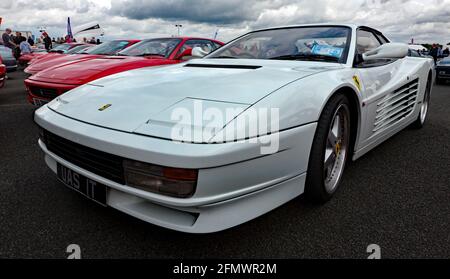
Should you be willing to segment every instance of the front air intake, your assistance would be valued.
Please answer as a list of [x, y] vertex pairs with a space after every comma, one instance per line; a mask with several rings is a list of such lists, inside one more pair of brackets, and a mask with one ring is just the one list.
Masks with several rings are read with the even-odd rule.
[[213, 68], [232, 69], [257, 69], [262, 67], [263, 66], [247, 65], [236, 65], [210, 64], [195, 64], [189, 63], [191, 64], [187, 64], [183, 67], [187, 67], [206, 68]]

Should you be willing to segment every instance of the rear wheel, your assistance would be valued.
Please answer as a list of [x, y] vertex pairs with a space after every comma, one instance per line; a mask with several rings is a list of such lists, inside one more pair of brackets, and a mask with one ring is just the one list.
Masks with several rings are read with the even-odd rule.
[[312, 146], [309, 161], [306, 181], [305, 192], [307, 199], [313, 202], [322, 203], [328, 201], [338, 189], [344, 170], [349, 151], [350, 131], [350, 104], [348, 98], [343, 94], [337, 94], [332, 97], [326, 105], [319, 120]]
[[420, 111], [419, 115], [415, 122], [413, 122], [412, 127], [415, 128], [419, 129], [423, 127], [428, 113], [430, 101], [431, 93], [431, 84], [430, 79], [427, 83], [426, 88], [423, 99], [421, 104]]

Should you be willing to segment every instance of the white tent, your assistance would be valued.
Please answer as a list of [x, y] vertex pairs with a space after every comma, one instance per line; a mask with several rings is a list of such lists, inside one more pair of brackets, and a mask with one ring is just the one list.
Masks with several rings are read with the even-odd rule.
[[91, 23], [84, 24], [73, 28], [72, 32], [74, 37], [79, 41], [81, 41], [83, 37], [89, 38], [93, 37], [97, 38], [104, 35], [104, 31], [100, 26], [98, 22], [89, 22]]

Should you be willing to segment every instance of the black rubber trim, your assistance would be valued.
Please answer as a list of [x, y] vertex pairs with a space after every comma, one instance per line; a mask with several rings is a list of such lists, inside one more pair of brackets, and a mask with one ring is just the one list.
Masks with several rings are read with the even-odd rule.
[[215, 68], [234, 69], [257, 69], [262, 67], [263, 66], [245, 65], [232, 65], [214, 64], [194, 64], [190, 63], [192, 64], [187, 64], [183, 67], [187, 67], [206, 68]]

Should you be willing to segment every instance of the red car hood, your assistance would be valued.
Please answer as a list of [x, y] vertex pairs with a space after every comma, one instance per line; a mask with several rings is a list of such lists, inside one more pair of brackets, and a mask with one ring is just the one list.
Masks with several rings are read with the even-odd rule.
[[72, 54], [68, 55], [62, 54], [58, 55], [47, 56], [32, 63], [26, 70], [35, 73], [39, 72], [43, 70], [69, 62], [75, 61], [92, 59], [97, 58], [102, 56], [98, 55], [94, 55]]
[[36, 53], [24, 54], [19, 57], [19, 60], [24, 61], [28, 61], [36, 59], [41, 59], [39, 58], [44, 57], [49, 54], [47, 53], [41, 53], [40, 52]]
[[171, 64], [177, 63], [180, 61], [157, 58], [131, 57], [115, 56], [108, 56], [94, 59], [77, 61], [58, 65], [42, 71], [30, 77], [33, 80], [54, 83], [61, 83], [66, 84], [81, 85], [102, 77], [129, 70], [147, 67]]

